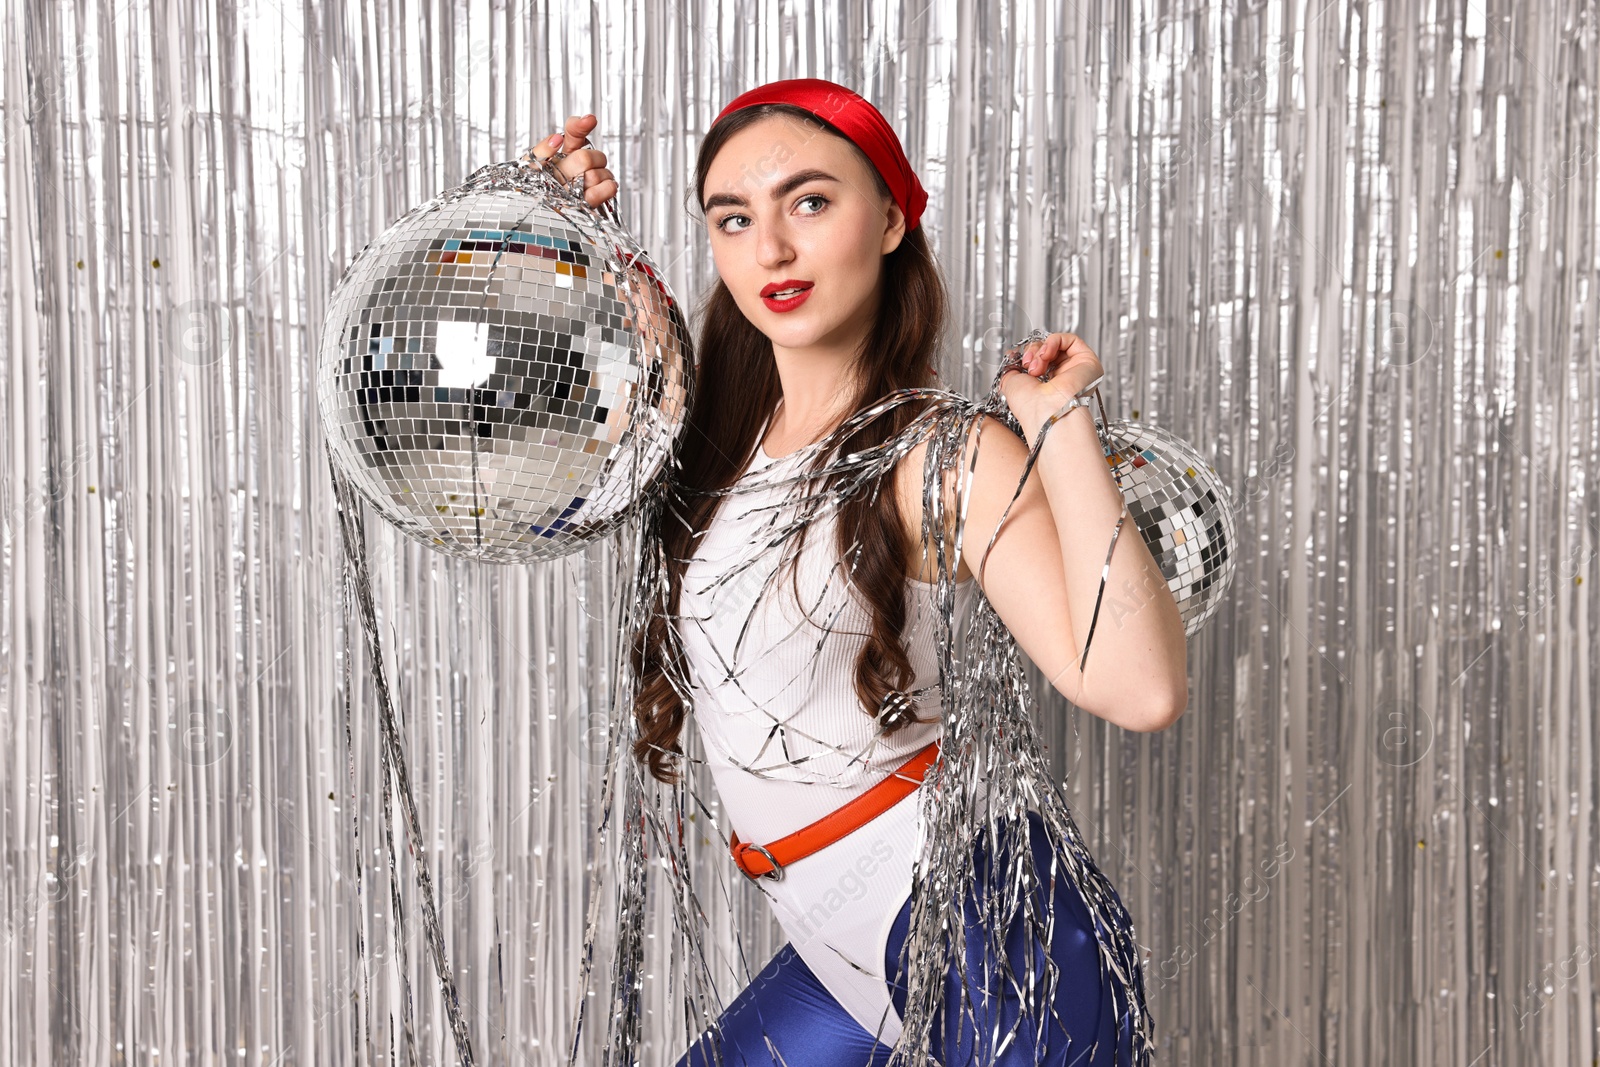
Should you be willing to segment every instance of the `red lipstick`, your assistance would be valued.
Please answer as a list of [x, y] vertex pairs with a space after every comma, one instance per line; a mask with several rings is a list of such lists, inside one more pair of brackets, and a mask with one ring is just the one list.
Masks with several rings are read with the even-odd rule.
[[[783, 281], [771, 283], [763, 287], [760, 294], [766, 307], [775, 312], [786, 312], [797, 308], [809, 297], [813, 282], [794, 279], [787, 279]], [[776, 297], [777, 293], [786, 293], [783, 298]]]

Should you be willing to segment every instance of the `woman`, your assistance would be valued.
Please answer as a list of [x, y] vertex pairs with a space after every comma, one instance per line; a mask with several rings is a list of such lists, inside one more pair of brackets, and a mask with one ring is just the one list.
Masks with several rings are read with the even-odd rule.
[[[697, 155], [697, 191], [719, 279], [703, 308], [695, 402], [683, 443], [670, 520], [659, 529], [669, 593], [637, 644], [636, 755], [660, 782], [676, 782], [685, 712], [691, 706], [729, 822], [736, 865], [767, 894], [791, 939], [678, 1064], [888, 1064], [897, 1039], [915, 1029], [939, 1064], [1110, 1064], [1139, 1058], [1131, 1003], [1143, 989], [1121, 903], [1049, 805], [972, 832], [956, 947], [935, 939], [938, 901], [916, 905], [912, 871], [958, 824], [925, 820], [920, 792], [949, 766], [940, 765], [942, 639], [930, 617], [960, 615], [977, 592], [1057, 690], [1080, 707], [1133, 731], [1162, 730], [1186, 705], [1185, 634], [1177, 607], [1141, 537], [1117, 537], [1127, 514], [1089, 414], [1072, 401], [1103, 374], [1093, 351], [1073, 334], [1052, 333], [1003, 371], [998, 386], [1025, 442], [999, 418], [980, 414], [962, 426], [960, 463], [927, 455], [940, 394], [929, 388], [945, 313], [944, 287], [919, 219], [927, 197], [882, 115], [849, 89], [813, 78], [764, 85], [733, 100], [709, 130]], [[533, 150], [600, 206], [618, 190], [603, 153], [585, 144], [597, 120], [585, 114]], [[843, 493], [838, 455], [893, 455], [884, 485]], [[776, 525], [798, 486], [807, 505], [832, 493], [838, 506], [814, 523]], [[910, 941], [925, 960], [943, 944], [943, 988], [907, 970]], [[1145, 593], [1107, 618], [1098, 616], [1105, 588]], [[1000, 871], [1038, 871], [1031, 890], [1006, 896]], [[1010, 742], [1027, 762], [1039, 748], [1016, 717]], [[937, 484], [938, 536], [923, 522], [929, 484]], [[775, 596], [783, 564], [792, 567], [793, 602]], [[931, 468], [965, 472], [966, 484], [926, 480]], [[1119, 956], [1106, 926], [1127, 927]]]

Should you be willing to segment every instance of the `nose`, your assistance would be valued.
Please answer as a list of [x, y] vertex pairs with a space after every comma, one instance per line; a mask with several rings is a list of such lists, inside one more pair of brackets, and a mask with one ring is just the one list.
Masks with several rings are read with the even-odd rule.
[[779, 215], [779, 218], [763, 220], [758, 223], [757, 244], [757, 259], [760, 266], [769, 270], [790, 262], [794, 257], [793, 249], [786, 224]]

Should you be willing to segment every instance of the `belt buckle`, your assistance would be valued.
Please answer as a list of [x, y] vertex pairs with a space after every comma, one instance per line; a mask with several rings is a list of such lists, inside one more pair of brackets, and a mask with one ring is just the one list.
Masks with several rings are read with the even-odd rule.
[[758, 877], [767, 878], [776, 881], [782, 881], [784, 877], [784, 868], [766, 848], [761, 845], [752, 843], [744, 845], [747, 849], [759, 852], [771, 863], [771, 871], [761, 873]]

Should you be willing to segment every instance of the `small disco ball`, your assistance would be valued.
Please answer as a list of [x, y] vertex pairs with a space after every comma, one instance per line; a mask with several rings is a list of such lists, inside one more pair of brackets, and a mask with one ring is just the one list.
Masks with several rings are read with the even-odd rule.
[[415, 539], [457, 557], [512, 564], [561, 557], [615, 529], [666, 466], [692, 402], [692, 346], [676, 299], [608, 204], [599, 211], [581, 200], [581, 178], [566, 186], [540, 164], [513, 162], [482, 167], [463, 184], [412, 210], [360, 252], [334, 291], [322, 333], [317, 374], [318, 403], [334, 464], [384, 518]]
[[1112, 472], [1123, 492], [1131, 518], [1136, 522], [1178, 605], [1188, 635], [1193, 635], [1218, 607], [1235, 571], [1236, 526], [1231, 495], [1213, 467], [1189, 444], [1161, 428], [1122, 420], [1101, 426], [1101, 437]]

